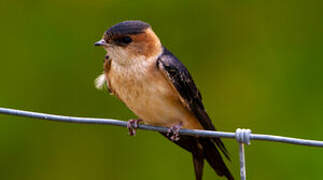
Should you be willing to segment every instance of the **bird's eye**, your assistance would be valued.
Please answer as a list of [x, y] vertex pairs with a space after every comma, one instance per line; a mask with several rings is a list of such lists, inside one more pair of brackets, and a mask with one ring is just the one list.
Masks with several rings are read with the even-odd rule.
[[115, 39], [115, 43], [116, 42], [120, 44], [124, 44], [124, 45], [128, 44], [132, 42], [132, 39], [128, 36], [124, 36], [126, 37], [120, 37], [122, 38]]
[[128, 44], [132, 42], [132, 39], [128, 36], [122, 38], [122, 42]]

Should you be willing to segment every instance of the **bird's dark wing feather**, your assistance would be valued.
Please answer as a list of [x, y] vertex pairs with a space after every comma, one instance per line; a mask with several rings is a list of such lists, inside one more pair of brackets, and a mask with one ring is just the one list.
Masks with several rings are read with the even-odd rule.
[[165, 48], [164, 52], [159, 58], [157, 62], [158, 67], [166, 76], [171, 83], [175, 88], [179, 94], [183, 104], [191, 111], [192, 111], [203, 127], [204, 128], [209, 130], [213, 130], [215, 129], [210, 119], [205, 111], [202, 103], [202, 99], [201, 95], [194, 82], [190, 74], [184, 65], [173, 55]]
[[[216, 130], [211, 120], [206, 112], [202, 103], [202, 99], [201, 95], [194, 82], [190, 74], [184, 65], [170, 52], [165, 48], [163, 52], [160, 56], [157, 61], [157, 66], [162, 72], [166, 77], [166, 78], [170, 83], [177, 91], [183, 104], [192, 112], [199, 121], [203, 128], [207, 130]], [[213, 138], [214, 141], [228, 159], [229, 159], [228, 152], [222, 142], [219, 138]]]

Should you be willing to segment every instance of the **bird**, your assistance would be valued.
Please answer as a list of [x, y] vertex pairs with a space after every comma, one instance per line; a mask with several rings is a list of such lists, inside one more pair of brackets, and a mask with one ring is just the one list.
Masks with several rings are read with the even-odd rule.
[[196, 180], [202, 180], [204, 161], [205, 159], [214, 170], [218, 176], [223, 176], [229, 180], [233, 180], [234, 178], [223, 160], [222, 154], [230, 161], [229, 153], [220, 138], [189, 136], [179, 136], [179, 131], [181, 128], [192, 129], [216, 130], [202, 103], [202, 97], [200, 92], [195, 84], [191, 75], [187, 69], [161, 42], [157, 35], [152, 29], [151, 25], [145, 22], [137, 20], [130, 20], [121, 22], [110, 27], [103, 35], [102, 39], [94, 43], [94, 45], [103, 47], [106, 51], [106, 55], [104, 59], [103, 72], [95, 81], [97, 88], [101, 89], [106, 87], [111, 94], [115, 96], [125, 104], [140, 119], [133, 119], [128, 121], [129, 135], [135, 135], [135, 130], [140, 122], [150, 125], [168, 127], [168, 133], [160, 133], [173, 142], [191, 153], [192, 156]]

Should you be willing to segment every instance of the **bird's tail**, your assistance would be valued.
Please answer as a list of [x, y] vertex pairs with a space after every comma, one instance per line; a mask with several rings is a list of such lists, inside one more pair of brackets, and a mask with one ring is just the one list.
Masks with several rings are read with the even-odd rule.
[[[177, 141], [172, 141], [176, 144], [188, 151], [192, 153], [193, 157], [194, 168], [195, 172], [196, 180], [202, 180], [204, 161], [205, 158], [207, 161], [219, 176], [224, 176], [229, 180], [234, 180], [234, 179], [224, 162], [219, 151], [214, 143], [214, 140], [210, 138], [201, 138], [190, 136], [180, 136], [180, 139]], [[165, 133], [160, 133], [162, 134], [167, 137]]]
[[234, 180], [233, 176], [232, 175], [229, 170], [225, 164], [221, 155], [219, 151], [216, 147], [211, 138], [199, 138], [199, 143], [202, 145], [203, 149], [203, 155], [206, 160], [219, 176], [224, 176], [229, 180]]
[[196, 180], [202, 180], [203, 171], [204, 163], [204, 159], [202, 151], [194, 151], [196, 152], [192, 152], [193, 158], [193, 162], [195, 174]]

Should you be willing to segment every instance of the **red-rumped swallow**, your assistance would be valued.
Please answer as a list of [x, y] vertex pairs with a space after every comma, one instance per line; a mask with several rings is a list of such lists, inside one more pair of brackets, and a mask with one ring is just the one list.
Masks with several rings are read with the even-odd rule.
[[104, 34], [102, 39], [94, 44], [97, 46], [102, 46], [107, 52], [104, 64], [104, 73], [96, 79], [96, 84], [98, 88], [107, 85], [108, 90], [119, 99], [141, 119], [128, 121], [128, 126], [130, 135], [134, 134], [139, 121], [143, 121], [145, 124], [168, 127], [170, 132], [162, 134], [183, 148], [192, 153], [195, 172], [196, 180], [201, 180], [205, 158], [219, 176], [224, 176], [229, 180], [234, 179], [229, 170], [226, 166], [218, 149], [229, 159], [228, 152], [223, 143], [219, 138], [215, 138], [188, 136], [183, 136], [179, 137], [178, 132], [180, 128], [216, 130], [202, 103], [202, 97], [186, 67], [169, 51], [161, 44], [160, 40], [154, 32], [149, 24], [141, 21], [126, 21], [115, 25], [108, 29]]

